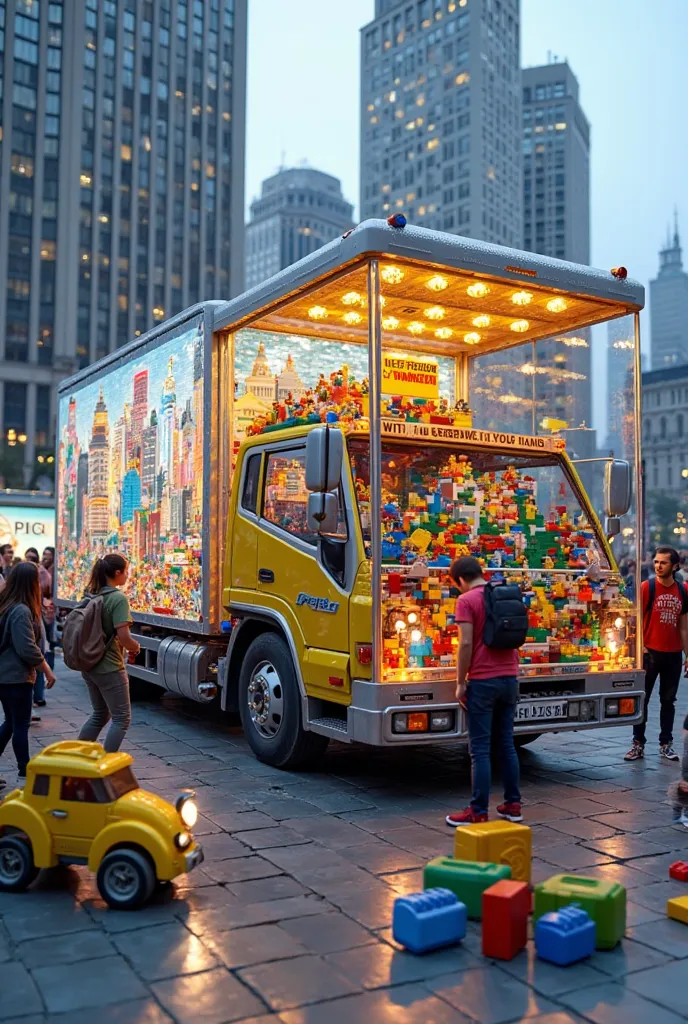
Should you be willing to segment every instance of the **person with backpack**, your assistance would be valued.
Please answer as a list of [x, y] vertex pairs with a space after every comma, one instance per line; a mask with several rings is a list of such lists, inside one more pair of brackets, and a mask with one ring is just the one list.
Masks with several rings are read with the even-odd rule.
[[9, 573], [0, 594], [0, 699], [5, 717], [0, 729], [0, 756], [11, 739], [20, 778], [25, 778], [29, 755], [28, 735], [31, 719], [34, 686], [37, 670], [44, 673], [47, 687], [53, 687], [55, 676], [46, 661], [41, 646], [42, 629], [41, 620], [41, 590], [37, 566], [30, 562], [22, 562]]
[[472, 767], [472, 797], [470, 805], [463, 811], [445, 816], [446, 823], [452, 827], [487, 822], [491, 779], [491, 741], [496, 741], [504, 786], [504, 803], [497, 807], [498, 816], [512, 822], [522, 822], [519, 763], [514, 743], [514, 717], [519, 695], [518, 672], [518, 648], [526, 641], [528, 626], [527, 611], [518, 585], [487, 583], [477, 558], [463, 555], [451, 565], [450, 574], [460, 593], [457, 600], [455, 617], [460, 630], [457, 695], [458, 702], [467, 713], [470, 752]]
[[629, 762], [644, 758], [648, 707], [657, 678], [659, 678], [660, 719], [659, 749], [660, 757], [676, 762], [680, 759], [673, 747], [673, 730], [676, 700], [683, 663], [684, 651], [688, 656], [688, 592], [685, 585], [677, 577], [680, 559], [677, 551], [671, 547], [661, 546], [656, 549], [653, 559], [654, 575], [641, 583], [641, 604], [643, 611], [643, 640], [645, 679], [645, 701], [642, 722], [633, 727], [633, 742], [624, 759]]
[[107, 753], [119, 750], [131, 720], [131, 707], [128, 675], [122, 650], [137, 655], [141, 647], [129, 632], [132, 622], [128, 599], [120, 589], [127, 582], [129, 565], [127, 559], [118, 553], [111, 553], [97, 559], [93, 567], [84, 599], [68, 616], [63, 631], [63, 654], [68, 667], [80, 670], [88, 688], [93, 712], [79, 733], [79, 740], [95, 741], [108, 721], [112, 720], [103, 744]]

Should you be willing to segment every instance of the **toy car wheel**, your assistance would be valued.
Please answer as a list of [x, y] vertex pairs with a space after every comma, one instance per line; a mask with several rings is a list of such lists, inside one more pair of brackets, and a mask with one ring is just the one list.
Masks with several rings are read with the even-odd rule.
[[103, 859], [97, 873], [97, 885], [103, 899], [113, 909], [136, 909], [144, 904], [150, 897], [155, 887], [156, 877], [152, 863], [146, 855], [136, 849], [122, 848], [111, 851]]
[[304, 730], [301, 712], [301, 696], [290, 651], [282, 637], [272, 633], [266, 633], [256, 638], [249, 647], [242, 663], [238, 687], [239, 707], [244, 732], [254, 754], [264, 763], [283, 768], [302, 767], [315, 760], [323, 754], [327, 746], [327, 737]]
[[26, 890], [37, 877], [39, 869], [35, 867], [31, 845], [28, 840], [16, 835], [11, 835], [0, 838], [0, 891], [19, 892]]

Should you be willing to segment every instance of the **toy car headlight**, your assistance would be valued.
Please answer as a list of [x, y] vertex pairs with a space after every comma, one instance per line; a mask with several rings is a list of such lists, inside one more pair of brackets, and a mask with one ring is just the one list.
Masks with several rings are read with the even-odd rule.
[[184, 824], [189, 828], [193, 828], [197, 821], [198, 815], [198, 808], [194, 798], [196, 793], [189, 792], [180, 795], [176, 803], [176, 808]]
[[174, 842], [176, 847], [180, 850], [184, 850], [190, 845], [192, 841], [192, 837], [190, 833], [186, 832], [182, 832], [177, 834], [174, 838]]

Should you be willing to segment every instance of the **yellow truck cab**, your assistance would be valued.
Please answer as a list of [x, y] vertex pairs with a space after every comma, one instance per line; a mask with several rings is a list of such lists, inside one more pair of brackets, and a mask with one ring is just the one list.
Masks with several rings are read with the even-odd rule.
[[190, 831], [198, 815], [192, 791], [181, 794], [176, 806], [140, 788], [131, 768], [134, 759], [127, 753], [106, 753], [100, 744], [80, 741], [63, 741], [48, 746], [29, 761], [25, 786], [8, 794], [0, 805], [0, 891], [21, 891], [30, 885], [41, 869], [63, 864], [86, 864], [97, 876], [99, 891], [110, 907], [132, 910], [147, 901], [157, 882], [168, 881], [202, 863], [203, 853]]
[[[63, 384], [60, 393], [57, 516], [58, 603], [67, 608], [79, 597], [95, 547], [116, 546], [131, 558], [130, 602], [142, 651], [129, 673], [141, 683], [239, 711], [251, 748], [263, 761], [288, 768], [315, 758], [331, 739], [381, 746], [465, 740], [467, 723], [455, 697], [458, 632], [449, 566], [461, 553], [476, 555], [490, 578], [520, 583], [530, 627], [520, 658], [519, 743], [543, 733], [633, 723], [642, 715], [643, 689], [636, 581], [618, 570], [621, 561], [640, 563], [638, 315], [644, 291], [620, 269], [605, 272], [427, 230], [369, 221], [237, 299], [195, 307]], [[607, 343], [607, 321], [615, 354], [606, 419], [592, 375], [594, 351]], [[597, 431], [611, 440], [613, 451], [598, 455]]]

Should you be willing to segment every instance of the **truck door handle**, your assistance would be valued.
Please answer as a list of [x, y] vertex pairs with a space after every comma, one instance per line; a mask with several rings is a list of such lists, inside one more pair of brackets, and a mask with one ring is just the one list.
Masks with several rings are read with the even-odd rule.
[[65, 819], [68, 817], [68, 813], [63, 810], [52, 810], [48, 812], [54, 817], [61, 819]]
[[274, 583], [275, 579], [274, 573], [272, 570], [261, 568], [258, 572], [258, 578], [260, 582], [265, 583]]

